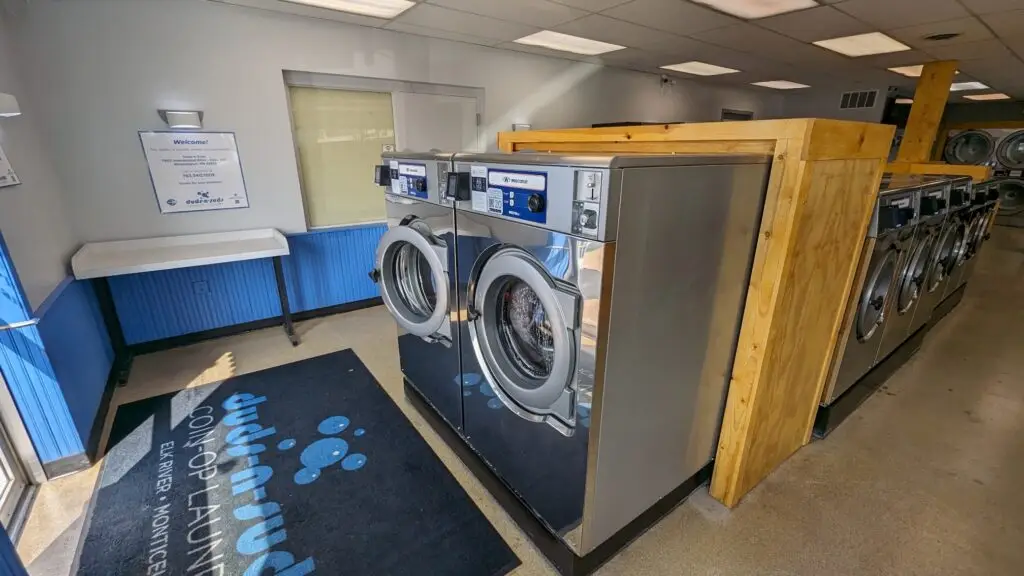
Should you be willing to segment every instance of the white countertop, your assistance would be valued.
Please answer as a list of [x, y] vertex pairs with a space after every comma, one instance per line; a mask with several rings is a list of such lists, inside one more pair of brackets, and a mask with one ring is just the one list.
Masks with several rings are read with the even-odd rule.
[[277, 229], [264, 229], [92, 243], [84, 244], [72, 258], [72, 268], [76, 279], [88, 279], [246, 260], [288, 255], [290, 250], [286, 239]]

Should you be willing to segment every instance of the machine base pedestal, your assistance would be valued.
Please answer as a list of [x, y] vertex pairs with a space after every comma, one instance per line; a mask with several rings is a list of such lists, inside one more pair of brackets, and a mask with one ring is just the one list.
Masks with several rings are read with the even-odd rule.
[[966, 284], [953, 292], [940, 303], [936, 307], [932, 314], [929, 324], [934, 325], [956, 307], [962, 299], [966, 288]]
[[575, 554], [564, 541], [552, 534], [530, 511], [526, 504], [519, 499], [473, 450], [460, 434], [432, 409], [428, 401], [406, 380], [405, 385], [406, 396], [409, 401], [459, 457], [556, 569], [562, 576], [582, 576], [593, 572], [672, 510], [699, 486], [710, 479], [713, 461], [708, 464], [588, 554], [581, 557]]
[[816, 414], [813, 432], [814, 438], [823, 439], [848, 417], [869, 397], [897, 370], [920, 348], [925, 335], [930, 327], [930, 323], [922, 327], [898, 347], [884, 360], [873, 368], [831, 404], [827, 406], [820, 406]]

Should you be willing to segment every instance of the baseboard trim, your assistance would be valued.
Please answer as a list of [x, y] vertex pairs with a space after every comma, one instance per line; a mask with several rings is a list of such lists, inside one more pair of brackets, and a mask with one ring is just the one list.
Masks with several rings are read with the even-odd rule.
[[82, 452], [71, 456], [64, 457], [48, 463], [43, 463], [42, 467], [48, 481], [87, 469], [93, 464], [86, 453]]
[[86, 444], [86, 454], [91, 463], [96, 463], [100, 458], [100, 444], [106, 421], [109, 415], [114, 392], [120, 380], [121, 365], [116, 357], [111, 364], [108, 376], [100, 402], [100, 408], [93, 421]]
[[933, 312], [929, 322], [934, 326], [936, 324], [954, 309], [959, 304], [963, 297], [966, 288], [965, 284], [946, 297], [942, 302], [937, 305]]
[[[157, 340], [128, 345], [128, 354], [134, 356], [152, 353], [189, 345], [213, 339], [240, 334], [256, 330], [280, 326], [282, 322], [281, 317], [272, 317], [264, 319]], [[378, 306], [384, 303], [380, 297], [366, 299], [292, 314], [292, 319], [296, 322]]]

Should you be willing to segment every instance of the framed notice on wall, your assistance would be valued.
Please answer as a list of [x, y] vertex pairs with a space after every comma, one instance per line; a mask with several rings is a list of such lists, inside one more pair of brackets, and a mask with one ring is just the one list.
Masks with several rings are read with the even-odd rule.
[[0, 188], [10, 186], [16, 185], [21, 183], [10, 164], [9, 160], [4, 150], [0, 146]]
[[153, 131], [141, 131], [139, 134], [161, 214], [243, 208], [249, 207], [248, 200], [234, 133]]

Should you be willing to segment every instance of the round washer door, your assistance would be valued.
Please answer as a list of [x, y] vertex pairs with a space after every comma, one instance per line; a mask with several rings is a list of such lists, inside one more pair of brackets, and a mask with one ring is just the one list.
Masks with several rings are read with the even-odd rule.
[[414, 219], [409, 222], [390, 228], [379, 242], [376, 254], [376, 269], [383, 301], [399, 325], [408, 332], [419, 337], [451, 341], [448, 277], [448, 246], [433, 234], [429, 226], [422, 220]]
[[998, 162], [1010, 169], [1015, 170], [1024, 169], [1024, 131], [1019, 131], [1013, 133], [1001, 141], [997, 149], [996, 154]]
[[927, 283], [927, 292], [934, 292], [946, 278], [949, 270], [949, 266], [952, 261], [955, 247], [956, 237], [956, 226], [952, 225], [945, 225], [940, 234], [931, 260]]
[[968, 226], [961, 221], [954, 225], [954, 241], [952, 253], [946, 267], [946, 274], [949, 275], [957, 268], [963, 265], [967, 257], [968, 245]]
[[868, 273], [858, 310], [856, 327], [858, 340], [864, 342], [868, 340], [875, 334], [882, 323], [890, 289], [893, 284], [899, 257], [899, 252], [891, 247], [876, 263]]
[[993, 138], [987, 132], [976, 130], [966, 130], [950, 137], [944, 149], [944, 160], [950, 164], [969, 165], [982, 165], [992, 157], [995, 147]]
[[999, 198], [999, 214], [1007, 216], [1017, 215], [1024, 212], [1024, 180], [1016, 179], [1010, 179], [998, 182]]
[[580, 294], [574, 287], [553, 279], [540, 262], [529, 253], [517, 247], [507, 246], [496, 250], [480, 267], [469, 297], [471, 303], [470, 336], [481, 371], [492, 385], [496, 395], [511, 411], [528, 420], [547, 423], [563, 434], [571, 435], [575, 424], [575, 381]]
[[934, 244], [934, 235], [929, 235], [915, 246], [907, 262], [904, 273], [901, 277], [898, 296], [896, 304], [897, 313], [902, 315], [908, 312], [920, 296], [921, 288], [927, 269], [928, 259]]

